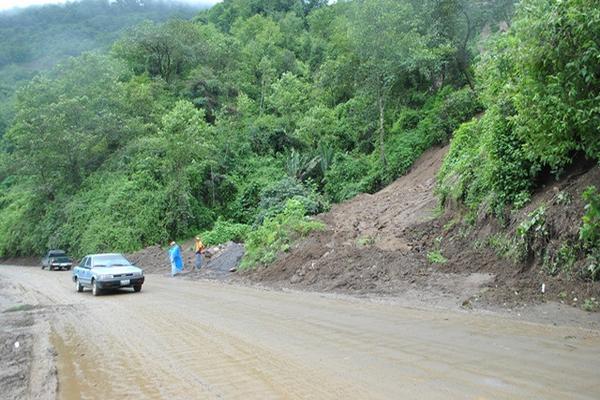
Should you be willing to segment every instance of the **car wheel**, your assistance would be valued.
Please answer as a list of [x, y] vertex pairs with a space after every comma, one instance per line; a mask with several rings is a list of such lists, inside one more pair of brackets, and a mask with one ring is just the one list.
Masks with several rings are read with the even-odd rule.
[[69, 267], [64, 268], [68, 271], [72, 268], [70, 267]]
[[92, 292], [93, 296], [98, 296], [100, 293], [100, 289], [98, 288], [95, 280], [92, 280]]
[[54, 267], [51, 265], [49, 265], [49, 270], [52, 271], [54, 270]]
[[78, 292], [83, 292], [83, 287], [80, 283], [78, 279], [75, 280], [76, 290]]
[[41, 267], [42, 271], [43, 270], [45, 269], [45, 265], [42, 264]]
[[142, 285], [135, 285], [133, 286], [134, 292], [140, 292], [142, 288]]

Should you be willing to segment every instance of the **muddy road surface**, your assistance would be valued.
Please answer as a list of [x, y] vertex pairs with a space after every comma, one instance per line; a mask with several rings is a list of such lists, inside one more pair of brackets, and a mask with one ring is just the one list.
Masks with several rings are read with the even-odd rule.
[[598, 330], [531, 324], [488, 315], [408, 308], [391, 301], [378, 301], [301, 292], [279, 292], [215, 282], [178, 280], [150, 274], [141, 294], [126, 290], [93, 298], [90, 292], [76, 293], [68, 272], [48, 272], [36, 268], [0, 266], [0, 280], [21, 288], [24, 303], [55, 310], [47, 314], [51, 343], [55, 350], [58, 374], [58, 399], [130, 398], [135, 399], [545, 399], [600, 399], [600, 338]]

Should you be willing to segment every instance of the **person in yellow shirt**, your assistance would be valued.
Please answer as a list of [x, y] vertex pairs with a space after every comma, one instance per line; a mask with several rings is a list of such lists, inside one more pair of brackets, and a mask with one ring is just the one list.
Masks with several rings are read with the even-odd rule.
[[194, 251], [195, 255], [194, 268], [193, 270], [200, 270], [202, 264], [205, 247], [201, 240], [199, 236], [195, 237]]

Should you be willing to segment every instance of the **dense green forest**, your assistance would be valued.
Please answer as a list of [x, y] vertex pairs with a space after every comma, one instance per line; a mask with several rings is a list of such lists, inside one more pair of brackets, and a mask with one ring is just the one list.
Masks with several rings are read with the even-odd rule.
[[3, 138], [0, 162], [0, 255], [38, 254], [48, 247], [65, 247], [76, 254], [107, 250], [128, 251], [205, 231], [208, 243], [247, 238], [251, 260], [266, 261], [274, 254], [254, 251], [285, 239], [287, 229], [318, 229], [317, 225], [301, 219], [360, 193], [376, 191], [407, 171], [418, 156], [429, 147], [454, 141], [440, 175], [440, 195], [476, 208], [484, 204], [498, 211], [525, 204], [538, 176], [548, 169], [558, 175], [579, 151], [597, 160], [600, 110], [600, 11], [593, 0], [524, 0], [515, 6], [511, 0], [361, 0], [329, 2], [322, 0], [227, 0], [188, 19], [172, 19], [163, 23], [147, 21], [129, 28], [106, 50], [69, 59], [32, 79], [16, 93], [15, 117]]
[[190, 18], [197, 13], [197, 9], [186, 5], [170, 2], [127, 0], [110, 1], [106, 0], [86, 0], [82, 2], [71, 2], [64, 5], [50, 5], [26, 8], [22, 10], [0, 12], [0, 89], [0, 138], [3, 134], [14, 115], [14, 94], [18, 87], [35, 76], [38, 72], [47, 70], [68, 57], [79, 55], [87, 51], [109, 49], [113, 42], [119, 38], [125, 28], [138, 24], [145, 20], [162, 21], [173, 17]]

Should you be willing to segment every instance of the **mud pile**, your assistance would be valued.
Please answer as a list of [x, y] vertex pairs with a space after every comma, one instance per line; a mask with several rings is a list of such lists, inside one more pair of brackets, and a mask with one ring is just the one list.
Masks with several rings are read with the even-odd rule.
[[131, 254], [127, 254], [126, 257], [133, 263], [144, 270], [145, 273], [166, 273], [170, 272], [170, 264], [167, 250], [158, 245], [154, 245], [143, 249]]
[[474, 273], [467, 269], [448, 274], [428, 262], [425, 248], [416, 246], [412, 236], [407, 235], [408, 229], [433, 218], [437, 202], [433, 192], [436, 174], [448, 148], [436, 148], [428, 151], [417, 161], [410, 172], [379, 192], [372, 194], [362, 194], [345, 203], [334, 206], [331, 211], [318, 217], [326, 223], [325, 231], [314, 233], [281, 256], [275, 264], [243, 274], [251, 280], [266, 282], [278, 286], [289, 286], [357, 293], [370, 293], [391, 295], [410, 292], [423, 299], [445, 297], [457, 302], [479, 292], [480, 286], [494, 278], [489, 274]]
[[[190, 271], [194, 264], [193, 242], [186, 242], [181, 245], [184, 264], [184, 275], [190, 274], [197, 278], [209, 278], [222, 279], [237, 269], [244, 254], [244, 249], [243, 245], [232, 242], [207, 248], [205, 254], [201, 271], [186, 272]], [[169, 274], [171, 270], [167, 249], [157, 245], [141, 249], [143, 250], [127, 255], [128, 259], [141, 268], [147, 273], [164, 274]]]
[[[475, 222], [470, 224], [465, 222], [459, 210], [449, 210], [441, 217], [413, 227], [408, 234], [412, 238], [416, 249], [422, 252], [436, 248], [448, 260], [441, 269], [448, 272], [469, 271], [492, 273], [494, 277], [487, 290], [467, 300], [512, 307], [551, 300], [580, 307], [587, 298], [593, 302], [588, 305], [594, 307], [593, 299], [600, 300], [600, 282], [593, 282], [581, 275], [590, 262], [578, 247], [580, 229], [585, 206], [582, 195], [586, 188], [593, 185], [600, 188], [600, 168], [583, 164], [575, 167], [560, 181], [550, 181], [535, 193], [530, 203], [523, 209], [509, 214], [504, 224], [500, 224], [498, 220], [480, 212]], [[543, 208], [543, 227], [539, 230], [545, 234], [535, 235], [531, 242], [531, 250], [518, 261], [511, 254], [518, 250], [513, 241], [518, 237], [516, 230], [520, 224], [530, 219]]]
[[18, 257], [4, 258], [0, 258], [0, 265], [6, 265], [29, 266], [41, 266], [41, 256], [39, 257]]
[[[411, 293], [427, 301], [445, 298], [469, 308], [480, 304], [512, 307], [551, 300], [579, 306], [583, 299], [600, 298], [600, 283], [585, 281], [576, 275], [586, 261], [579, 256], [570, 274], [561, 273], [551, 276], [544, 269], [544, 259], [534, 255], [521, 262], [512, 261], [500, 252], [498, 241], [514, 239], [517, 227], [542, 205], [545, 209], [545, 229], [549, 232], [546, 237], [533, 243], [535, 249], [549, 248], [544, 254], [555, 255], [565, 243], [576, 243], [584, 207], [581, 197], [583, 190], [590, 185], [600, 186], [600, 168], [587, 165], [572, 171], [562, 180], [542, 187], [525, 209], [511, 213], [505, 226], [488, 215], [479, 215], [474, 225], [464, 222], [465, 210], [455, 209], [444, 210], [443, 215], [433, 215], [438, 203], [434, 193], [436, 175], [447, 149], [430, 149], [415, 164], [410, 172], [376, 194], [363, 194], [345, 203], [334, 206], [330, 212], [317, 216], [326, 223], [325, 231], [313, 233], [280, 256], [273, 265], [242, 273], [243, 278], [278, 287], [292, 287], [318, 290], [391, 295]], [[441, 256], [434, 262], [432, 254]]]

